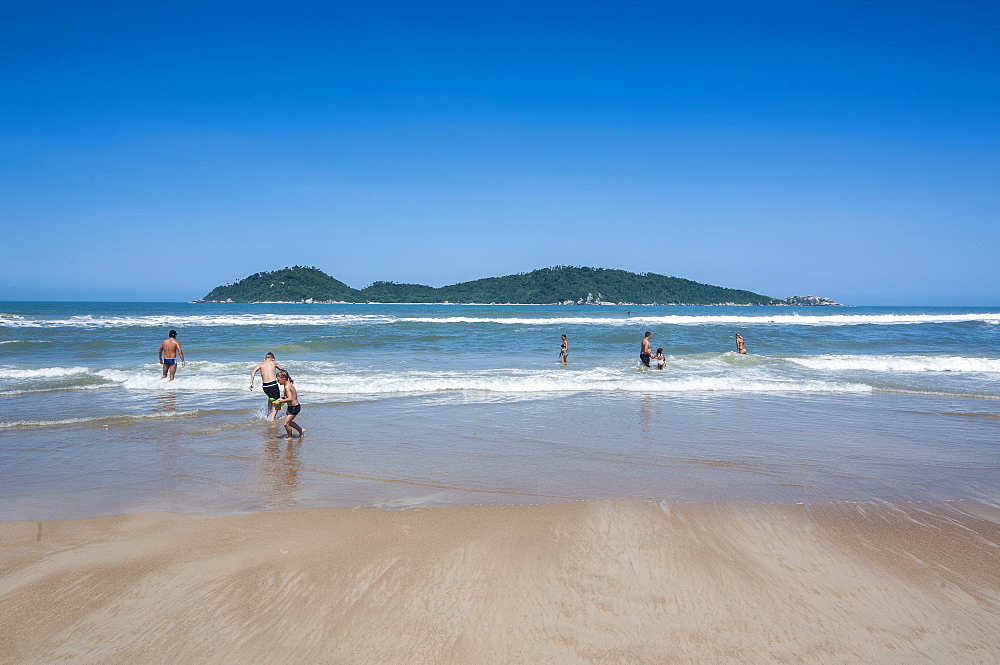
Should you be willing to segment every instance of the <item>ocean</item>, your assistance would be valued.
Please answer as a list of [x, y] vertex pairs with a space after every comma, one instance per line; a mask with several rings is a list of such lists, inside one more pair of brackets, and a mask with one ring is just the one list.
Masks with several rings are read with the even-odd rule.
[[[241, 513], [279, 508], [372, 506], [386, 508], [491, 504], [531, 504], [590, 499], [643, 499], [678, 502], [783, 503], [889, 502], [969, 500], [996, 506], [1000, 497], [1000, 308], [402, 305], [0, 302], [0, 520], [57, 519], [164, 510], [205, 514]], [[281, 426], [267, 423], [260, 380], [248, 391], [250, 371], [270, 350], [291, 374], [300, 394], [305, 438], [288, 441]], [[173, 382], [161, 380], [156, 350], [171, 328], [177, 330], [187, 361]], [[664, 371], [639, 366], [638, 351], [644, 331], [668, 358]], [[558, 363], [561, 333], [569, 336], [569, 363]], [[744, 337], [749, 354], [735, 354], [734, 334]]]

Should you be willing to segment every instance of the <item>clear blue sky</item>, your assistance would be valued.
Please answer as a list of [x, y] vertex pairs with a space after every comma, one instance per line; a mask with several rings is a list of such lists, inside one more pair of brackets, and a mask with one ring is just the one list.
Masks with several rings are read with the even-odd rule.
[[294, 265], [315, 266], [356, 288], [381, 280], [441, 285], [555, 265], [580, 265], [654, 272], [778, 296], [812, 293], [852, 304], [1000, 304], [1000, 2], [517, 2], [326, 1], [313, 3], [205, 2], [6, 2], [0, 16], [0, 214], [7, 252], [0, 266], [0, 300], [188, 300], [255, 272]]

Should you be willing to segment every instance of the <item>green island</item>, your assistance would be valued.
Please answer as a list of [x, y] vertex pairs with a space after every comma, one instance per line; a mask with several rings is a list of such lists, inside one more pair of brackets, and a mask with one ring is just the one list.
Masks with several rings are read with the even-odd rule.
[[[231, 284], [216, 287], [198, 302], [262, 303], [269, 302], [322, 303], [442, 303], [606, 305], [613, 304], [646, 305], [791, 305], [791, 299], [782, 300], [745, 290], [731, 289], [653, 273], [635, 273], [617, 269], [559, 266], [499, 277], [492, 277], [440, 287], [381, 281], [377, 281], [359, 291], [313, 267], [296, 266], [269, 272], [259, 272]], [[826, 299], [816, 298], [816, 304], [837, 304]]]

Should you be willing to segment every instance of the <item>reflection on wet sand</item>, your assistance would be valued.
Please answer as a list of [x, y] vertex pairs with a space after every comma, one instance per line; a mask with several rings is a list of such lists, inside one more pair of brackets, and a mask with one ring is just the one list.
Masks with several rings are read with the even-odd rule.
[[291, 508], [301, 503], [298, 495], [299, 485], [299, 473], [301, 466], [299, 455], [300, 444], [298, 439], [277, 439], [274, 435], [277, 428], [277, 423], [268, 423], [264, 441], [264, 455], [261, 466], [261, 483], [268, 507]]
[[[161, 458], [161, 471], [164, 489], [171, 493], [178, 492], [187, 477], [184, 464], [186, 457], [185, 450], [178, 442], [180, 436], [174, 427], [170, 427], [161, 433], [156, 439]], [[176, 392], [166, 392], [157, 395], [154, 412], [177, 412], [176, 399]]]
[[[643, 438], [652, 438], [653, 430], [653, 412], [655, 403], [650, 395], [645, 395], [640, 400], [640, 414], [639, 425], [641, 434]], [[659, 412], [655, 415], [659, 416]]]
[[157, 401], [156, 406], [153, 410], [156, 412], [172, 412], [177, 410], [176, 405], [176, 393], [170, 392], [168, 393], [162, 393], [157, 396]]

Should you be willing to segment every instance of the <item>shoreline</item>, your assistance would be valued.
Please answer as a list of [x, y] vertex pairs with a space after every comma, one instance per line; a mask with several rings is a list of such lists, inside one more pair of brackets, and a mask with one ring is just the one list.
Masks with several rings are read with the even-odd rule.
[[303, 509], [218, 516], [154, 513], [53, 521], [0, 523], [0, 604], [5, 627], [0, 639], [5, 664], [51, 662], [360, 663], [624, 663], [647, 662], [698, 663], [994, 663], [1000, 655], [1000, 554], [1000, 508], [973, 503], [836, 505], [699, 504], [629, 501], [583, 501], [532, 506], [476, 506], [410, 509]]

